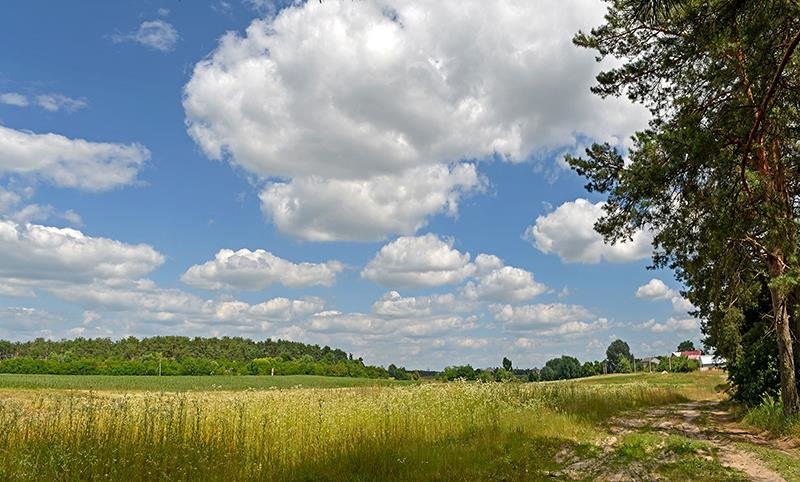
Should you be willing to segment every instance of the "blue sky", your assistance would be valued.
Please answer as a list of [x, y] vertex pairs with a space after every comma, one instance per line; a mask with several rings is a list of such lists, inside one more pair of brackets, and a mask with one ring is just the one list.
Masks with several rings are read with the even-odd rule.
[[553, 356], [570, 353], [582, 360], [601, 359], [608, 342], [620, 336], [639, 356], [667, 352], [683, 339], [700, 340], [699, 329], [669, 272], [648, 271], [649, 232], [622, 246], [607, 247], [590, 228], [601, 212], [602, 199], [584, 192], [582, 180], [563, 166], [562, 158], [598, 140], [624, 147], [631, 133], [647, 124], [646, 111], [623, 100], [595, 98], [588, 90], [601, 66], [569, 42], [573, 32], [601, 23], [604, 4], [586, 1], [519, 3], [377, 1], [289, 3], [231, 0], [206, 2], [17, 2], [0, 19], [0, 44], [7, 46], [0, 60], [0, 254], [0, 337], [11, 339], [177, 334], [287, 338], [341, 347], [373, 363], [437, 369], [449, 364], [496, 365], [507, 355], [519, 366], [540, 365]]

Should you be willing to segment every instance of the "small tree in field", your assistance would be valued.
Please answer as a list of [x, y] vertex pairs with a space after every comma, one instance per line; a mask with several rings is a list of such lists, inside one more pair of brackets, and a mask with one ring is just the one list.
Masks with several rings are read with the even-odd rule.
[[614, 373], [619, 372], [619, 367], [620, 359], [623, 358], [630, 362], [632, 358], [629, 345], [624, 341], [617, 339], [612, 342], [608, 347], [606, 353], [608, 364], [608, 373]]
[[506, 357], [504, 357], [502, 361], [503, 368], [507, 371], [512, 371], [512, 361]]

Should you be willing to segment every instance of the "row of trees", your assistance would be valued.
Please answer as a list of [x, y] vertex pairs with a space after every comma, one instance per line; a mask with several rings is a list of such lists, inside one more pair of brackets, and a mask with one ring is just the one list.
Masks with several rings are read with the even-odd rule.
[[205, 338], [197, 337], [193, 338], [178, 336], [158, 336], [146, 338], [129, 337], [118, 340], [107, 338], [81, 338], [58, 340], [48, 340], [43, 338], [22, 342], [12, 342], [0, 339], [0, 358], [25, 357], [36, 359], [47, 359], [55, 355], [86, 359], [101, 359], [114, 358], [126, 360], [137, 360], [149, 355], [159, 355], [164, 358], [179, 360], [190, 358], [247, 362], [257, 358], [286, 356], [293, 358], [309, 356], [316, 360], [326, 360], [332, 362], [353, 359], [351, 355], [339, 349], [284, 340], [273, 340], [269, 339], [257, 341], [239, 337]]
[[110, 375], [293, 375], [299, 374], [375, 378], [411, 379], [419, 376], [393, 364], [387, 368], [364, 365], [362, 358], [355, 359], [342, 350], [282, 340], [255, 341], [238, 337], [208, 338], [193, 338], [173, 336], [161, 336], [141, 339], [131, 337], [115, 341], [107, 338], [51, 341], [40, 338], [26, 342], [12, 342], [0, 340], [0, 373]]
[[316, 360], [307, 355], [298, 358], [282, 357], [259, 358], [248, 362], [232, 360], [185, 357], [179, 360], [148, 355], [135, 360], [115, 358], [67, 358], [56, 356], [49, 358], [16, 357], [0, 360], [0, 373], [75, 375], [161, 375], [168, 376], [191, 375], [315, 375], [370, 378], [387, 378], [391, 375], [383, 367], [368, 366], [359, 360], [340, 360], [336, 361]]
[[[638, 371], [656, 371], [687, 372], [699, 369], [699, 363], [686, 357], [674, 357], [670, 355], [660, 358], [656, 364], [646, 363], [642, 360], [638, 360], [631, 354], [629, 345], [621, 340], [614, 340], [606, 350], [606, 359], [602, 361], [588, 361], [581, 364], [577, 358], [566, 355], [548, 360], [541, 369], [513, 369], [511, 359], [503, 358], [502, 368], [474, 369], [471, 365], [451, 366], [445, 368], [438, 378], [447, 381], [459, 380], [500, 381], [518, 380], [537, 381], [545, 381], [571, 379], [610, 373], [630, 373]], [[693, 351], [694, 347], [691, 341], [684, 341], [678, 347], [678, 351]]]

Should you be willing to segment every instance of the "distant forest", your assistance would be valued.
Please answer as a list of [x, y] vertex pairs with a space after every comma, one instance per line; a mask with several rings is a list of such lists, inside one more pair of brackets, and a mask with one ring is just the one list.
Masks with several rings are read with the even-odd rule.
[[0, 373], [131, 375], [287, 375], [304, 374], [382, 378], [392, 377], [399, 379], [411, 378], [405, 369], [391, 365], [389, 370], [379, 367], [365, 365], [362, 359], [353, 359], [352, 355], [340, 349], [283, 340], [270, 340], [256, 341], [239, 337], [208, 338], [172, 336], [159, 336], [139, 339], [135, 337], [112, 340], [108, 338], [61, 340], [48, 340], [43, 338], [22, 342], [0, 341]]

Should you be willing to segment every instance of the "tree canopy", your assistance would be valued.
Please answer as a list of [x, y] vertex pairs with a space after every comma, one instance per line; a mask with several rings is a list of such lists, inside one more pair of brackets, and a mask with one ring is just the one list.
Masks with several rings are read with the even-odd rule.
[[772, 327], [775, 331], [784, 411], [791, 413], [799, 410], [796, 365], [800, 366], [800, 322], [796, 308], [800, 295], [800, 252], [798, 244], [800, 205], [800, 65], [797, 50], [800, 39], [800, 2], [788, 0], [647, 1], [610, 0], [606, 23], [588, 33], [580, 32], [573, 38], [576, 45], [597, 51], [598, 59], [613, 57], [621, 61], [598, 75], [594, 92], [602, 96], [625, 96], [648, 107], [653, 116], [647, 128], [635, 134], [626, 154], [607, 144], [596, 144], [587, 149], [586, 157], [567, 156], [567, 162], [580, 174], [588, 178], [587, 190], [608, 194], [606, 213], [594, 227], [611, 242], [627, 239], [638, 230], [650, 230], [654, 235], [654, 267], [673, 269], [702, 318], [708, 345], [729, 344], [728, 357], [741, 356], [743, 312], [754, 306], [763, 285], [769, 289]]

